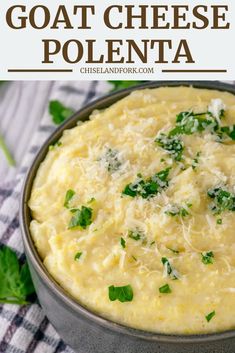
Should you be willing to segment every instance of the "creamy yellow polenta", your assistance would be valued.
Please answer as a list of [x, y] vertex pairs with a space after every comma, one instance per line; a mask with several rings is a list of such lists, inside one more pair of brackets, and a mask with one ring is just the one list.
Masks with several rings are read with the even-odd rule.
[[[228, 134], [235, 123], [235, 97], [229, 93], [182, 87], [137, 91], [103, 111], [95, 111], [88, 122], [64, 132], [59, 144], [50, 149], [39, 169], [35, 179], [29, 204], [33, 217], [30, 227], [32, 236], [39, 253], [47, 269], [61, 286], [82, 304], [92, 311], [110, 319], [128, 326], [156, 332], [190, 334], [213, 332], [235, 328], [235, 214], [232, 209], [235, 180], [235, 143], [227, 134], [225, 139], [218, 134], [222, 126], [229, 126]], [[196, 124], [190, 134], [181, 133], [178, 137], [183, 147], [182, 155], [178, 157], [155, 141], [163, 134], [167, 136], [176, 126], [176, 115], [185, 111], [195, 113], [210, 112], [205, 117], [217, 124], [216, 128], [204, 126], [201, 132]], [[163, 170], [169, 170], [168, 184], [158, 185], [159, 189], [148, 196], [143, 193], [143, 185], [137, 185], [149, 182], [151, 177]], [[134, 298], [128, 302], [110, 301], [108, 288], [112, 286], [131, 286]], [[82, 206], [92, 210], [92, 217], [84, 227], [71, 227], [71, 219]], [[229, 205], [224, 198], [216, 205], [224, 209], [215, 210], [215, 197], [208, 195], [208, 191], [218, 187], [230, 193]], [[122, 193], [128, 185], [131, 190], [138, 191], [135, 196]], [[68, 189], [72, 192], [65, 208], [65, 199]], [[159, 178], [155, 177], [155, 182], [160, 183]]]

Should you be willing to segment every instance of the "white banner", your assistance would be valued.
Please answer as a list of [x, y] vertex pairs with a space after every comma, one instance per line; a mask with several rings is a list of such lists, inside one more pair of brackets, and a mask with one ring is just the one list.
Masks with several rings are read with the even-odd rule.
[[0, 2], [0, 80], [99, 80], [188, 80], [235, 80], [235, 53], [234, 46], [235, 30], [234, 26], [235, 12], [235, 0], [149, 0], [120, 0], [116, 3], [112, 0], [81, 0], [77, 1], [73, 0], [39, 0], [5, 0]]

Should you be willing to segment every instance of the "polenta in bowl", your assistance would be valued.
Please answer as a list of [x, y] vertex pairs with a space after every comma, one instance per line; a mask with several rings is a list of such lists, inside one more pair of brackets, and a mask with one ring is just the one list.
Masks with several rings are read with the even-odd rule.
[[227, 92], [189, 87], [162, 87], [151, 89], [137, 90], [106, 109], [92, 112], [89, 121], [65, 131], [57, 143], [50, 147], [46, 157], [39, 167], [33, 184], [29, 205], [32, 215], [30, 230], [34, 243], [46, 268], [60, 286], [83, 306], [92, 312], [122, 325], [150, 332], [185, 335], [203, 334], [234, 329], [235, 325], [235, 212], [235, 96]]

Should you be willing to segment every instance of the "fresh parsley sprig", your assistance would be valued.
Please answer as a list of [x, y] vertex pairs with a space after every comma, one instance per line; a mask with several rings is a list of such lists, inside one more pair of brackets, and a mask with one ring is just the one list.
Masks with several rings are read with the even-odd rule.
[[20, 266], [18, 259], [15, 252], [7, 246], [3, 246], [0, 250], [0, 303], [16, 304], [23, 305], [28, 304], [28, 297], [35, 292], [35, 290], [31, 278], [27, 262], [24, 265]]
[[49, 112], [52, 118], [53, 122], [57, 125], [61, 124], [62, 123], [68, 118], [74, 114], [74, 110], [63, 105], [60, 101], [56, 100], [53, 100], [49, 102]]

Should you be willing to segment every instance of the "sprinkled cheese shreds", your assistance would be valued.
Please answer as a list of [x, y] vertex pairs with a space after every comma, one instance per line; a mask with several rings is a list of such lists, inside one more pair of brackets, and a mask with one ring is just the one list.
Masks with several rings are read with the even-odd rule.
[[66, 291], [92, 312], [124, 325], [144, 330], [169, 334], [201, 334], [231, 329], [235, 324], [235, 302], [234, 298], [235, 266], [234, 254], [235, 244], [234, 232], [235, 222], [234, 213], [235, 177], [234, 161], [235, 153], [235, 97], [227, 93], [183, 87], [137, 91], [109, 108], [92, 114], [92, 120], [65, 132], [60, 139], [61, 146], [51, 150], [39, 168], [33, 187], [29, 204], [32, 213], [31, 234], [40, 255], [47, 270]]

